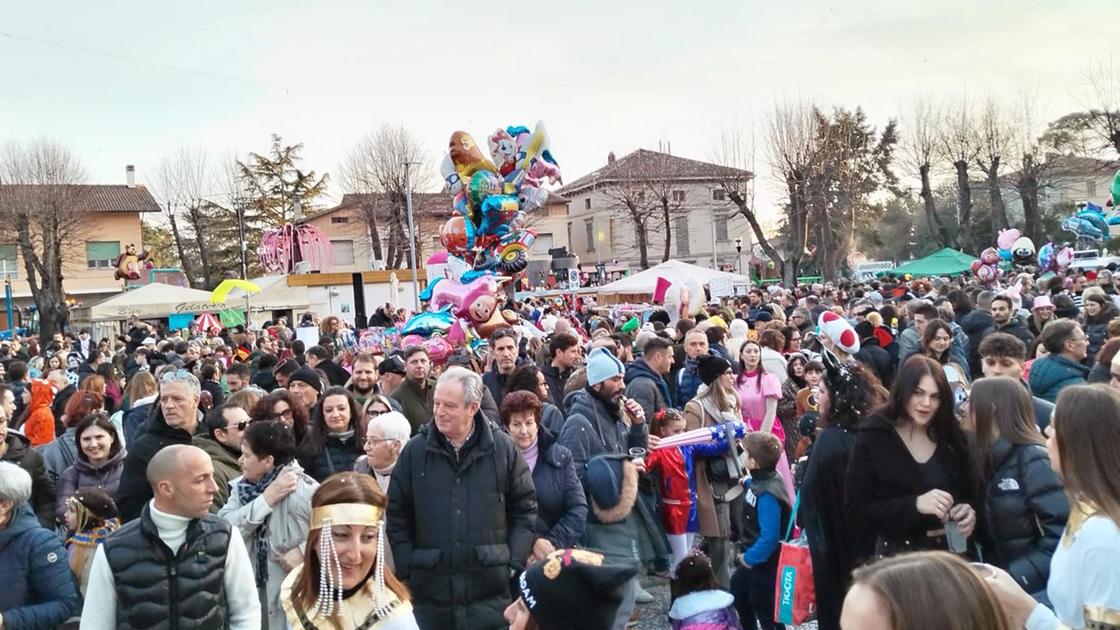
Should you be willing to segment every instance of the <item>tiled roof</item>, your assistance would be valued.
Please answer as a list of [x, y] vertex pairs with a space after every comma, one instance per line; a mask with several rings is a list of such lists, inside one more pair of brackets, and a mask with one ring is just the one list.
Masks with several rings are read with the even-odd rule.
[[679, 181], [695, 181], [714, 180], [723, 177], [753, 177], [749, 171], [676, 156], [670, 154], [641, 149], [610, 162], [603, 167], [561, 188], [558, 192], [565, 195], [569, 195], [593, 186], [619, 180], [623, 178], [639, 180], [666, 177]]
[[[449, 218], [455, 214], [451, 195], [445, 192], [435, 193], [417, 193], [412, 194], [413, 209], [416, 216], [434, 218]], [[306, 220], [326, 215], [337, 211], [358, 209], [369, 204], [388, 204], [387, 196], [383, 193], [345, 193], [337, 206], [325, 210], [312, 216], [305, 217]], [[550, 191], [546, 204], [566, 204], [569, 200]]]
[[[73, 192], [72, 202], [76, 207], [92, 212], [158, 212], [162, 209], [149, 191], [144, 186], [110, 185], [83, 185], [71, 185]], [[0, 185], [0, 193], [18, 193], [35, 188], [30, 185]]]

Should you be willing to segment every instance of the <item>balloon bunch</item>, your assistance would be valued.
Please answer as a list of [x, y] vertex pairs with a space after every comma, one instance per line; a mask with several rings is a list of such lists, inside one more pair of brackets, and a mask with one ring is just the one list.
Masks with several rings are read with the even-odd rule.
[[1062, 229], [1072, 233], [1079, 239], [1097, 242], [1108, 239], [1110, 235], [1110, 224], [1114, 221], [1120, 222], [1120, 217], [1107, 217], [1101, 207], [1091, 203], [1086, 203], [1076, 214], [1065, 219], [1061, 224]]
[[974, 276], [981, 282], [987, 284], [993, 283], [1003, 276], [1003, 272], [999, 266], [1001, 260], [999, 250], [993, 247], [989, 247], [981, 252], [979, 259], [972, 262], [971, 267]]
[[1068, 268], [1073, 259], [1073, 249], [1067, 245], [1057, 248], [1051, 241], [1039, 248], [1038, 255], [1038, 262], [1040, 273], [1053, 272], [1065, 272]]
[[511, 326], [519, 321], [515, 314], [501, 309], [503, 286], [528, 266], [528, 251], [535, 241], [536, 233], [526, 227], [527, 214], [540, 208], [547, 202], [549, 192], [541, 187], [544, 182], [561, 183], [561, 172], [550, 152], [550, 142], [543, 123], [538, 122], [533, 131], [523, 126], [511, 126], [497, 130], [488, 137], [489, 158], [468, 132], [456, 131], [451, 135], [448, 152], [441, 165], [441, 173], [453, 198], [452, 206], [457, 213], [442, 227], [440, 241], [448, 251], [444, 278], [433, 279], [420, 297], [428, 303], [430, 311], [413, 316], [401, 330], [402, 335], [445, 336], [451, 346], [466, 344], [476, 349], [497, 329]]

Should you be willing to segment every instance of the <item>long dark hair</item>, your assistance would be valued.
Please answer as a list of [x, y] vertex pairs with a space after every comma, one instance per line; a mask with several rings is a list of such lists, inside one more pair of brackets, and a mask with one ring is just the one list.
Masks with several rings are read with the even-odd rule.
[[538, 374], [541, 372], [537, 365], [531, 363], [527, 363], [520, 366], [516, 367], [507, 379], [502, 394], [503, 398], [511, 393], [519, 391], [529, 391], [538, 396], [539, 382]]
[[792, 353], [787, 358], [787, 375], [790, 380], [797, 385], [798, 388], [803, 388], [807, 386], [807, 381], [804, 376], [796, 376], [794, 369], [795, 363], [800, 362], [806, 368], [808, 364], [808, 360], [802, 353]]
[[990, 377], [977, 380], [971, 389], [969, 402], [970, 412], [975, 423], [973, 436], [970, 442], [977, 481], [983, 484], [990, 476], [987, 464], [989, 452], [994, 441], [993, 430], [1014, 445], [1030, 444], [1044, 445], [1045, 441], [1037, 427], [1032, 400], [1026, 389], [1014, 379], [1007, 377]]
[[328, 433], [322, 408], [326, 399], [332, 396], [342, 396], [346, 398], [350, 411], [349, 428], [355, 431], [354, 449], [361, 452], [361, 436], [357, 436], [361, 411], [353, 394], [342, 386], [332, 386], [325, 389], [311, 412], [311, 421], [307, 433], [300, 447], [300, 455], [313, 457], [317, 456], [323, 451]]
[[[943, 365], [948, 362], [951, 350], [953, 339], [953, 332], [946, 322], [940, 319], [932, 319], [927, 324], [921, 340], [923, 349], [927, 355], [933, 358], [939, 363]], [[945, 331], [949, 337], [950, 343], [950, 347], [936, 357], [931, 345], [939, 331]]]
[[750, 345], [754, 345], [759, 348], [759, 361], [757, 367], [756, 384], [756, 388], [761, 390], [761, 382], [763, 375], [767, 373], [761, 355], [763, 346], [757, 341], [748, 339], [742, 345], [739, 350], [739, 356], [735, 358], [740, 362], [740, 369], [739, 373], [736, 377], [736, 386], [740, 385], [747, 380], [747, 369], [743, 360], [743, 351]]
[[934, 380], [939, 396], [938, 406], [926, 430], [928, 437], [937, 444], [946, 444], [961, 454], [967, 453], [967, 441], [962, 428], [956, 418], [954, 412], [954, 398], [942, 366], [932, 358], [915, 355], [908, 359], [900, 370], [890, 391], [888, 402], [879, 411], [893, 426], [901, 426], [910, 422], [906, 409], [908, 402], [915, 393], [922, 379], [928, 376]]

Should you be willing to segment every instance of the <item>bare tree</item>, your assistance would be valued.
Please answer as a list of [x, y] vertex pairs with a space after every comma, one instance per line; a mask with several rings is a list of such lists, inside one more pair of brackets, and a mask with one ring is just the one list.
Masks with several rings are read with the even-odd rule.
[[1018, 108], [1010, 150], [1011, 154], [1019, 157], [1016, 171], [1013, 176], [1013, 184], [1022, 204], [1024, 216], [1024, 235], [1039, 245], [1042, 239], [1042, 210], [1040, 206], [1040, 191], [1057, 184], [1062, 176], [1058, 169], [1059, 160], [1051, 159], [1050, 152], [1058, 149], [1061, 140], [1048, 131], [1037, 136], [1038, 129], [1034, 108], [1037, 101], [1037, 90], [1025, 90], [1016, 100]]
[[710, 159], [715, 163], [728, 168], [719, 172], [718, 183], [728, 199], [748, 222], [756, 241], [770, 259], [780, 268], [784, 268], [784, 259], [767, 236], [758, 218], [755, 202], [754, 152], [753, 137], [749, 138], [741, 129], [733, 128], [722, 133], [716, 149], [712, 151]]
[[154, 187], [158, 198], [165, 210], [183, 269], [191, 286], [195, 288], [206, 288], [214, 274], [211, 262], [211, 254], [207, 238], [210, 227], [204, 219], [204, 206], [215, 184], [206, 154], [202, 149], [183, 145], [176, 152], [162, 159], [156, 171]]
[[935, 235], [939, 246], [956, 246], [950, 228], [946, 226], [937, 211], [932, 185], [934, 163], [939, 159], [938, 144], [939, 114], [928, 99], [919, 99], [914, 105], [910, 119], [905, 126], [905, 137], [903, 145], [904, 167], [912, 173], [917, 172], [920, 182], [919, 196], [922, 200], [924, 210], [931, 234]]
[[988, 98], [984, 104], [977, 121], [975, 164], [984, 173], [990, 201], [992, 230], [994, 234], [1010, 227], [1001, 188], [1000, 175], [1006, 154], [1014, 134], [1008, 119], [994, 98]]
[[[659, 216], [664, 239], [661, 262], [669, 261], [671, 255], [671, 248], [673, 229], [673, 219], [684, 212], [684, 199], [678, 195], [681, 180], [673, 167], [673, 158], [669, 153], [647, 151], [642, 164], [642, 176], [645, 182], [645, 187], [654, 210]], [[688, 234], [677, 235], [681, 238], [688, 238]]]
[[1111, 57], [1108, 61], [1100, 63], [1089, 70], [1086, 79], [1096, 106], [1085, 113], [1090, 130], [1095, 133], [1101, 143], [1120, 155], [1120, 68]]
[[650, 222], [657, 213], [658, 206], [653, 206], [648, 200], [653, 196], [648, 194], [646, 178], [632, 166], [635, 162], [624, 161], [615, 176], [603, 187], [603, 193], [611, 202], [612, 208], [617, 215], [630, 222], [636, 232], [634, 242], [639, 254], [639, 264], [642, 269], [649, 269], [649, 242]]
[[79, 247], [88, 233], [87, 215], [81, 204], [83, 189], [79, 185], [85, 178], [84, 170], [75, 156], [65, 147], [51, 140], [41, 139], [29, 144], [11, 143], [0, 152], [0, 223], [8, 238], [16, 241], [33, 299], [39, 312], [40, 338], [49, 339], [54, 333], [63, 330], [70, 319], [63, 286], [64, 262], [67, 252]]
[[789, 236], [785, 256], [771, 256], [781, 267], [783, 280], [791, 286], [796, 278], [808, 245], [810, 207], [812, 175], [818, 153], [816, 130], [815, 107], [810, 104], [800, 102], [777, 105], [769, 116], [766, 132], [767, 155], [775, 176], [783, 183], [787, 197], [787, 224]]
[[[359, 209], [368, 227], [374, 256], [385, 261], [389, 268], [400, 268], [408, 259], [407, 229], [405, 163], [412, 163], [410, 171], [410, 186], [413, 193], [428, 188], [432, 182], [432, 169], [420, 141], [403, 126], [386, 124], [358, 140], [339, 167], [339, 173], [345, 189], [350, 192], [369, 194], [370, 201]], [[381, 234], [388, 223], [386, 248], [382, 249]], [[374, 193], [381, 193], [387, 200], [386, 204], [376, 203]], [[420, 235], [416, 234], [412, 246], [419, 250]], [[419, 233], [419, 222], [415, 224]]]
[[939, 124], [938, 139], [939, 150], [944, 159], [952, 164], [955, 172], [958, 208], [959, 241], [961, 246], [971, 248], [970, 228], [972, 205], [972, 194], [969, 176], [969, 166], [977, 156], [976, 127], [970, 104], [963, 97], [959, 102], [948, 107]]

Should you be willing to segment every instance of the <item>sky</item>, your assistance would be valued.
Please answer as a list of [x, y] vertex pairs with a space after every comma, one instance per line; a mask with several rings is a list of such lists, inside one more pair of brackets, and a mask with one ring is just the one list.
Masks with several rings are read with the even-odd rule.
[[[934, 3], [891, 0], [753, 0], [505, 2], [223, 0], [184, 2], [35, 2], [0, 0], [0, 142], [48, 137], [67, 146], [81, 159], [91, 183], [124, 183], [125, 164], [136, 164], [139, 182], [151, 180], [161, 159], [183, 146], [198, 147], [214, 158], [268, 149], [270, 133], [305, 145], [303, 167], [332, 173], [358, 138], [384, 124], [403, 125], [420, 139], [435, 170], [453, 130], [467, 130], [481, 143], [495, 128], [544, 121], [567, 182], [605, 164], [606, 156], [669, 143], [674, 154], [697, 159], [709, 158], [724, 131], [738, 129], [760, 141], [767, 113], [778, 103], [811, 102], [826, 106], [863, 107], [877, 125], [906, 114], [919, 97], [939, 101], [990, 96], [1010, 102], [1026, 89], [1037, 95], [1036, 110], [1043, 121], [1079, 107], [1086, 97], [1085, 73], [1090, 66], [1107, 61], [1116, 43], [1117, 0], [938, 0]], [[756, 151], [760, 209], [765, 212], [779, 201], [762, 146]], [[344, 193], [336, 181], [329, 191], [335, 201]]]

